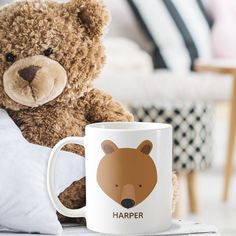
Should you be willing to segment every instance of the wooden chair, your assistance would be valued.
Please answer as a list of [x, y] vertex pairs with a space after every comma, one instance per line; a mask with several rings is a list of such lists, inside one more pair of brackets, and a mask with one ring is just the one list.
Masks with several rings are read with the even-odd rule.
[[233, 170], [233, 163], [234, 147], [236, 135], [236, 61], [217, 60], [203, 61], [200, 60], [196, 62], [195, 66], [195, 70], [199, 72], [208, 72], [233, 75], [232, 76], [233, 82], [232, 97], [230, 103], [230, 105], [231, 111], [229, 123], [230, 122], [229, 128], [228, 147], [226, 160], [225, 167], [224, 177], [224, 181], [223, 200], [227, 202], [229, 195], [229, 191]]

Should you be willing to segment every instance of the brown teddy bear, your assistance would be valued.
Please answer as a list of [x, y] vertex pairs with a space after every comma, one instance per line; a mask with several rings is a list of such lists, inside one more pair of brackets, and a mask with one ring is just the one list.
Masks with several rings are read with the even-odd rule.
[[[109, 19], [107, 10], [99, 0], [72, 0], [67, 3], [60, 3], [49, 0], [21, 0], [0, 9], [0, 107], [6, 110], [21, 130], [25, 138], [32, 143], [52, 147], [61, 139], [70, 136], [84, 136], [85, 126], [91, 123], [111, 121], [132, 121], [133, 117], [121, 104], [115, 101], [110, 96], [92, 87], [92, 81], [96, 79], [104, 63], [105, 58], [102, 40], [104, 29]], [[58, 197], [67, 208], [81, 208], [85, 203], [85, 179], [75, 182]], [[77, 145], [69, 145], [64, 149], [84, 156], [84, 148]], [[67, 222], [67, 218], [59, 215], [60, 222]]]
[[[107, 10], [99, 0], [72, 0], [66, 4], [48, 0], [22, 0], [6, 6], [0, 9], [0, 86], [0, 107], [6, 109], [9, 114], [21, 130], [25, 138], [32, 143], [52, 147], [63, 138], [70, 136], [84, 136], [85, 126], [91, 123], [104, 121], [132, 121], [133, 117], [121, 104], [115, 101], [110, 96], [92, 87], [92, 81], [97, 77], [105, 61], [104, 49], [101, 42], [104, 30], [109, 18]], [[84, 179], [74, 183], [60, 195], [60, 199], [64, 205], [70, 208], [79, 208], [85, 204], [85, 184]], [[82, 155], [84, 154], [83, 147], [71, 145], [66, 147], [66, 150]], [[60, 216], [61, 222], [65, 221], [66, 217]]]

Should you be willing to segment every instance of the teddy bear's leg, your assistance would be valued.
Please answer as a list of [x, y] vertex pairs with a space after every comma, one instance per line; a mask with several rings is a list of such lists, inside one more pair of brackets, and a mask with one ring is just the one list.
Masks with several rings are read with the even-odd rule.
[[[85, 206], [86, 199], [85, 188], [85, 176], [84, 178], [78, 181], [73, 182], [70, 186], [59, 195], [59, 198], [63, 205], [71, 209], [77, 209], [82, 207]], [[85, 218], [69, 218], [57, 213], [58, 214], [58, 218], [61, 223], [78, 223], [82, 225], [86, 225], [86, 223]]]

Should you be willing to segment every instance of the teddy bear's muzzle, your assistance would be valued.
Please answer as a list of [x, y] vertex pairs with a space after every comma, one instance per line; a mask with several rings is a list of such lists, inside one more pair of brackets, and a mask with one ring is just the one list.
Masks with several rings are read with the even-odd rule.
[[12, 65], [3, 75], [3, 81], [4, 89], [7, 95], [14, 101], [20, 104], [30, 107], [36, 107], [44, 104], [55, 99], [57, 97], [62, 93], [66, 85], [67, 81], [67, 74], [64, 68], [57, 62], [47, 57], [40, 55], [26, 58], [19, 60]]

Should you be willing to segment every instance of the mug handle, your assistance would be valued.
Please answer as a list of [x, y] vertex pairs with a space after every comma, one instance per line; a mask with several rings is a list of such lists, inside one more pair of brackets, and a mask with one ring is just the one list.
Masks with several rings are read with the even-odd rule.
[[57, 196], [56, 196], [54, 188], [54, 182], [55, 178], [54, 178], [56, 158], [63, 147], [68, 144], [78, 144], [84, 146], [84, 138], [82, 137], [69, 137], [62, 140], [56, 144], [51, 153], [49, 159], [47, 171], [47, 188], [50, 199], [53, 205], [58, 212], [63, 215], [67, 217], [76, 218], [81, 217], [85, 217], [85, 208], [87, 207], [83, 207], [79, 209], [70, 209], [66, 207], [62, 204]]

